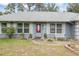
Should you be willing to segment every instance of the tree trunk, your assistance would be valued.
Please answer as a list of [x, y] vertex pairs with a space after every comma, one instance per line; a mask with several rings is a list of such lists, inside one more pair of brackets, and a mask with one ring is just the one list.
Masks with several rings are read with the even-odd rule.
[[31, 11], [31, 7], [28, 7], [29, 10], [27, 11]]

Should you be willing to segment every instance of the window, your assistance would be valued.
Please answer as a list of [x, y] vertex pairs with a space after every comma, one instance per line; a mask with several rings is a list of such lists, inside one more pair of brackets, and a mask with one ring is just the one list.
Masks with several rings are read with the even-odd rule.
[[7, 23], [2, 23], [1, 25], [2, 29], [1, 27], [1, 32], [4, 33], [6, 32]]
[[29, 33], [29, 24], [25, 23], [24, 24], [24, 33]]
[[18, 23], [18, 27], [22, 27], [24, 25], [22, 23]]
[[50, 24], [50, 33], [55, 33], [55, 24]]
[[22, 33], [22, 29], [18, 28], [18, 33]]
[[62, 24], [57, 24], [57, 33], [62, 33]]
[[17, 31], [18, 33], [22, 33], [23, 31], [23, 24], [22, 23], [18, 23], [17, 26]]
[[25, 23], [18, 23], [17, 26], [17, 32], [20, 33], [29, 33], [29, 24]]

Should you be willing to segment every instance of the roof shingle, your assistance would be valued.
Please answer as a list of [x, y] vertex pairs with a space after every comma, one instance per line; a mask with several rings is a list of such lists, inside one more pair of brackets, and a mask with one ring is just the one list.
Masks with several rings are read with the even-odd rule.
[[18, 13], [14, 13], [6, 15], [0, 16], [0, 21], [23, 21], [36, 22], [65, 22], [74, 21], [75, 19], [79, 14], [75, 13], [67, 12], [20, 12]]

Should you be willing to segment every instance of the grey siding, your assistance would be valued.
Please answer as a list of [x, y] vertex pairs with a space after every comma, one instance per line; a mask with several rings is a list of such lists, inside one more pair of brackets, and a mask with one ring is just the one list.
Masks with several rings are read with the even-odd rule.
[[0, 38], [8, 38], [7, 34], [0, 34]]
[[41, 25], [41, 33], [36, 33], [36, 23], [34, 23], [33, 26], [33, 30], [34, 34], [33, 32], [33, 38], [38, 37], [39, 37], [43, 38], [44, 34], [46, 31], [46, 24], [44, 23], [40, 23]]
[[79, 22], [75, 22], [75, 31], [74, 35], [75, 39], [79, 40]]
[[72, 24], [68, 23], [66, 23], [65, 28], [66, 26], [65, 34], [66, 38], [72, 38], [72, 33], [73, 35], [72, 30], [73, 32], [73, 28]]
[[[6, 34], [0, 34], [0, 38], [8, 38], [8, 35]], [[20, 38], [22, 36], [19, 34], [15, 34], [14, 33], [13, 38]], [[29, 36], [29, 34], [24, 34], [24, 38], [28, 38]]]
[[[62, 33], [57, 33], [57, 26], [56, 26], [58, 23], [55, 23], [55, 28], [56, 28], [55, 33], [48, 33], [48, 38], [65, 38], [65, 34], [64, 36], [65, 32], [65, 23], [63, 22], [64, 23], [60, 22], [59, 23], [60, 24], [62, 24]], [[50, 27], [49, 25], [49, 30], [46, 31], [50, 32]], [[49, 24], [50, 24], [50, 23], [49, 22]]]
[[[19, 34], [14, 34], [13, 37], [16, 38], [20, 38], [21, 35]], [[24, 38], [28, 38], [29, 36], [29, 34], [24, 34]]]
[[[42, 38], [44, 37], [44, 33], [47, 33], [47, 36], [48, 38], [68, 38], [72, 36], [71, 33], [73, 33], [73, 31], [72, 28], [74, 28], [74, 27], [72, 27], [72, 25], [70, 23], [65, 23], [63, 22], [61, 23], [62, 24], [62, 33], [57, 33], [57, 31], [55, 30], [55, 33], [53, 34], [53, 33], [50, 33], [50, 23], [48, 22], [48, 23], [41, 23], [41, 33], [37, 33], [35, 32], [35, 27], [36, 25], [35, 25], [36, 23], [28, 23], [31, 24], [29, 29], [29, 33], [27, 33], [24, 35], [25, 38], [28, 38], [29, 37], [29, 33], [31, 33], [34, 39], [35, 37], [41, 37]], [[14, 34], [14, 36], [13, 36], [14, 38], [19, 38], [20, 37], [20, 34], [19, 34], [17, 32]], [[6, 37], [9, 37], [6, 35], [5, 34], [2, 34], [2, 33], [0, 34], [0, 38], [6, 38]], [[15, 24], [15, 28], [16, 28], [16, 23], [14, 23]], [[56, 24], [59, 24], [55, 22], [55, 26]], [[60, 22], [59, 22], [60, 23]], [[31, 29], [31, 30], [30, 30]]]
[[75, 31], [75, 23], [73, 21], [71, 31], [71, 37], [74, 38], [74, 37], [75, 33], [74, 35]]

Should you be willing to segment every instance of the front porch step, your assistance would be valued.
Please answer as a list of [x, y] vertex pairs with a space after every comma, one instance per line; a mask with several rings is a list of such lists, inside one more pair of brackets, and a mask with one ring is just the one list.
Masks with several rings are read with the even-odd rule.
[[37, 40], [41, 39], [41, 37], [36, 37], [33, 39]]
[[43, 39], [34, 39], [32, 40], [39, 41], [43, 41]]
[[43, 40], [42, 37], [36, 37], [32, 40]]

